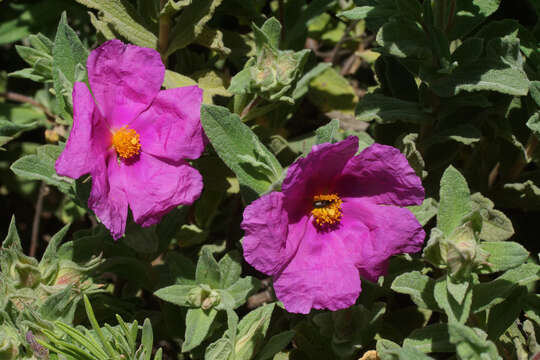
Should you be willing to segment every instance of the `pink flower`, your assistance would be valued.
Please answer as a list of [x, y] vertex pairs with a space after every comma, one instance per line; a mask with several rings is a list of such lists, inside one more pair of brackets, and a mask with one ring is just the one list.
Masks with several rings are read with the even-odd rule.
[[273, 277], [275, 293], [289, 312], [308, 314], [312, 308], [336, 310], [345, 308], [354, 304], [361, 290], [360, 276], [373, 281], [385, 273], [389, 259], [392, 255], [420, 250], [424, 240], [425, 232], [412, 213], [402, 206], [422, 204], [424, 192], [421, 182], [409, 165], [405, 157], [396, 149], [389, 146], [374, 144], [355, 156], [358, 149], [358, 138], [349, 137], [339, 143], [316, 145], [306, 158], [299, 159], [290, 166], [280, 192], [272, 192], [261, 197], [245, 209], [242, 227], [246, 233], [243, 242], [244, 256], [248, 262], [258, 270]]
[[124, 235], [129, 203], [135, 222], [143, 226], [149, 226], [158, 222], [164, 214], [180, 204], [192, 204], [200, 195], [203, 186], [201, 174], [187, 163], [185, 159], [197, 159], [204, 149], [204, 136], [200, 121], [200, 108], [202, 100], [202, 90], [196, 86], [191, 86], [160, 91], [165, 71], [158, 52], [154, 50], [125, 44], [118, 40], [110, 40], [90, 53], [87, 63], [89, 81], [92, 93], [84, 83], [78, 82], [74, 84], [73, 95], [74, 121], [65, 149], [56, 162], [56, 173], [76, 179], [85, 174], [92, 175], [92, 187], [88, 204], [116, 240]]

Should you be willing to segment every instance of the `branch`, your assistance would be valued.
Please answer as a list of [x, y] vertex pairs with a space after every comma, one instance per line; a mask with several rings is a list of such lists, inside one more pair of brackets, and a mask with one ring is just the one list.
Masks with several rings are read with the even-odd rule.
[[[159, 23], [158, 46], [158, 50], [161, 56], [163, 62], [166, 67], [167, 65], [167, 54], [169, 39], [169, 33], [171, 21], [170, 16], [167, 14], [159, 16]], [[160, 0], [160, 9], [162, 9], [168, 0]]]
[[23, 103], [27, 103], [43, 111], [50, 121], [55, 119], [54, 114], [45, 106], [34, 99], [30, 97], [20, 94], [13, 92], [1, 92], [0, 96], [8, 100]]
[[37, 252], [39, 236], [39, 231], [41, 215], [43, 204], [44, 197], [49, 193], [48, 189], [45, 183], [41, 182], [38, 195], [32, 226], [31, 242], [29, 254], [31, 257], [35, 257]]
[[336, 62], [338, 58], [338, 51], [341, 46], [346, 40], [349, 33], [356, 25], [359, 21], [352, 21], [347, 27], [339, 41], [336, 44], [333, 50], [332, 49], [332, 54], [331, 61], [333, 65], [336, 65]]

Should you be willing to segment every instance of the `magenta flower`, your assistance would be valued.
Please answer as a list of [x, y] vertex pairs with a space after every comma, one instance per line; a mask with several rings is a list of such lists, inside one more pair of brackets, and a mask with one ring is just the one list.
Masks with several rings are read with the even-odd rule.
[[202, 100], [202, 90], [196, 86], [191, 86], [160, 91], [165, 71], [158, 52], [152, 49], [123, 44], [120, 40], [110, 40], [91, 52], [87, 61], [88, 75], [92, 95], [84, 82], [75, 83], [73, 91], [74, 122], [65, 149], [56, 162], [56, 173], [76, 179], [85, 174], [92, 175], [92, 187], [88, 205], [116, 239], [124, 235], [129, 203], [135, 222], [143, 226], [149, 226], [158, 222], [164, 214], [180, 204], [192, 204], [200, 195], [203, 186], [201, 174], [187, 163], [185, 159], [197, 159], [204, 149], [204, 136], [200, 121], [200, 108]]
[[282, 186], [282, 192], [272, 192], [261, 197], [245, 209], [242, 227], [245, 232], [243, 243], [244, 255], [247, 261], [258, 270], [273, 277], [275, 294], [289, 312], [308, 314], [312, 308], [336, 310], [345, 308], [354, 304], [361, 290], [360, 276], [373, 281], [385, 273], [389, 259], [392, 255], [419, 251], [424, 241], [425, 232], [412, 213], [402, 206], [422, 204], [424, 192], [421, 182], [409, 165], [405, 157], [396, 149], [389, 146], [374, 144], [355, 156], [358, 149], [358, 138], [349, 137], [339, 143], [316, 145], [310, 154], [291, 165]]

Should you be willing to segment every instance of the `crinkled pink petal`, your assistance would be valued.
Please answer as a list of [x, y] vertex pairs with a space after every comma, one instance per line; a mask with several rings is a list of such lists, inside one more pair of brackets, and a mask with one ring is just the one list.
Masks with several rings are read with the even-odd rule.
[[87, 61], [88, 75], [90, 85], [98, 106], [102, 114], [112, 128], [118, 128], [128, 124], [149, 106], [158, 93], [163, 81], [165, 69], [158, 52], [153, 49], [124, 44], [117, 39], [108, 41], [90, 53]]
[[246, 261], [259, 271], [269, 275], [273, 275], [278, 272], [289, 259], [287, 255], [291, 253], [290, 246], [287, 250], [288, 222], [288, 217], [283, 204], [284, 198], [283, 193], [277, 192], [273, 192], [263, 196], [250, 204], [244, 211], [241, 227], [246, 232], [242, 243], [244, 254]]
[[299, 159], [288, 168], [287, 175], [282, 184], [282, 190], [287, 200], [286, 207], [291, 221], [295, 222], [304, 214], [310, 211], [314, 195], [319, 194], [328, 194], [336, 191], [335, 185], [338, 177], [349, 160], [358, 151], [358, 138], [354, 136], [350, 136], [344, 140], [334, 144], [327, 143], [314, 146], [311, 152], [304, 158]]
[[364, 150], [358, 155], [349, 160], [344, 169], [338, 185], [342, 197], [361, 197], [368, 198], [378, 204], [402, 206], [421, 205], [425, 196], [421, 181], [409, 164], [405, 156], [394, 147], [377, 144], [373, 144]]
[[140, 134], [141, 150], [161, 158], [177, 161], [184, 159], [196, 159], [202, 154], [205, 144], [202, 126], [200, 120], [200, 109], [202, 101], [202, 90], [196, 86], [184, 87], [160, 91], [149, 108], [138, 116], [129, 126], [134, 129]]
[[289, 312], [308, 314], [312, 308], [319, 309], [328, 309], [333, 311], [346, 308], [353, 305], [358, 297], [361, 290], [359, 273], [348, 251], [348, 247], [344, 243], [344, 239], [336, 232], [323, 233], [317, 230], [307, 216], [300, 225], [304, 225], [304, 234], [301, 239], [294, 257], [274, 279], [274, 288], [276, 295]]
[[369, 241], [372, 236], [370, 229], [362, 220], [362, 219], [355, 216], [355, 212], [348, 209], [351, 207], [355, 207], [354, 202], [350, 203], [348, 198], [343, 199], [343, 202], [341, 208], [343, 214], [339, 223], [333, 228], [321, 231], [321, 235], [326, 234], [339, 237], [341, 240], [343, 245], [347, 251], [347, 255], [352, 262], [356, 265], [362, 260], [362, 250], [363, 244], [367, 241]]
[[143, 226], [150, 226], [160, 221], [163, 215], [179, 205], [190, 205], [199, 197], [203, 187], [202, 177], [199, 172], [186, 163], [167, 163], [141, 151], [139, 158], [122, 162], [121, 166], [124, 176], [124, 183], [129, 203], [135, 222]]
[[74, 109], [73, 125], [64, 150], [57, 160], [55, 166], [56, 172], [60, 175], [76, 179], [85, 174], [92, 172], [98, 160], [103, 162], [106, 155], [107, 148], [110, 144], [111, 135], [106, 125], [102, 120], [98, 111], [96, 111], [93, 99], [85, 83], [79, 82], [74, 83], [73, 95]]
[[360, 245], [357, 249], [358, 252], [355, 257], [355, 266], [360, 270], [360, 274], [368, 280], [375, 281], [386, 272], [389, 258], [394, 255], [405, 253], [414, 253], [421, 250], [425, 237], [425, 231], [410, 210], [393, 206], [378, 205], [366, 199], [352, 198], [345, 198], [342, 206], [343, 218], [349, 221], [361, 221], [369, 230], [369, 236], [359, 236]]
[[128, 203], [124, 187], [122, 170], [117, 163], [116, 154], [110, 154], [107, 158], [107, 164], [103, 161], [97, 161], [96, 166], [91, 174], [92, 176], [92, 187], [88, 203], [89, 208], [91, 208], [99, 219], [111, 233], [114, 239], [116, 240], [124, 235], [128, 209]]

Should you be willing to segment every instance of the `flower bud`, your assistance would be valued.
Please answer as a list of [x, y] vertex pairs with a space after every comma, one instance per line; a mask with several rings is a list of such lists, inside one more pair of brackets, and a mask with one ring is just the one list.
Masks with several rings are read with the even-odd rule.
[[250, 70], [253, 83], [253, 88], [264, 98], [271, 100], [281, 99], [290, 88], [292, 84], [296, 79], [300, 71], [301, 65], [300, 57], [296, 56], [294, 52], [290, 51], [282, 51], [273, 49], [266, 45], [257, 58], [256, 65], [252, 66]]
[[46, 130], [45, 131], [45, 138], [48, 143], [57, 144], [60, 139], [59, 135], [56, 131], [48, 129]]
[[0, 360], [14, 360], [19, 358], [19, 345], [16, 339], [16, 335], [6, 331], [6, 327], [0, 330]]
[[212, 290], [208, 296], [204, 299], [201, 305], [202, 310], [207, 310], [213, 307], [214, 306], [219, 304], [220, 300], [220, 296], [216, 291]]
[[199, 307], [204, 310], [207, 310], [220, 303], [220, 295], [214, 290], [213, 290], [208, 286], [203, 284], [191, 290], [188, 295], [188, 299], [191, 304], [196, 307]]
[[467, 278], [474, 269], [485, 264], [489, 254], [479, 247], [477, 236], [478, 232], [475, 228], [479, 228], [471, 220], [456, 228], [449, 237], [445, 237], [443, 233], [437, 228], [433, 229], [429, 240], [424, 250], [423, 255], [425, 259], [429, 261], [434, 265], [441, 268], [447, 268], [451, 276], [455, 278]]
[[13, 279], [15, 288], [36, 288], [41, 281], [41, 273], [38, 267], [38, 263], [34, 258], [28, 257], [22, 254], [18, 254], [16, 261], [11, 265], [10, 270], [10, 277]]

